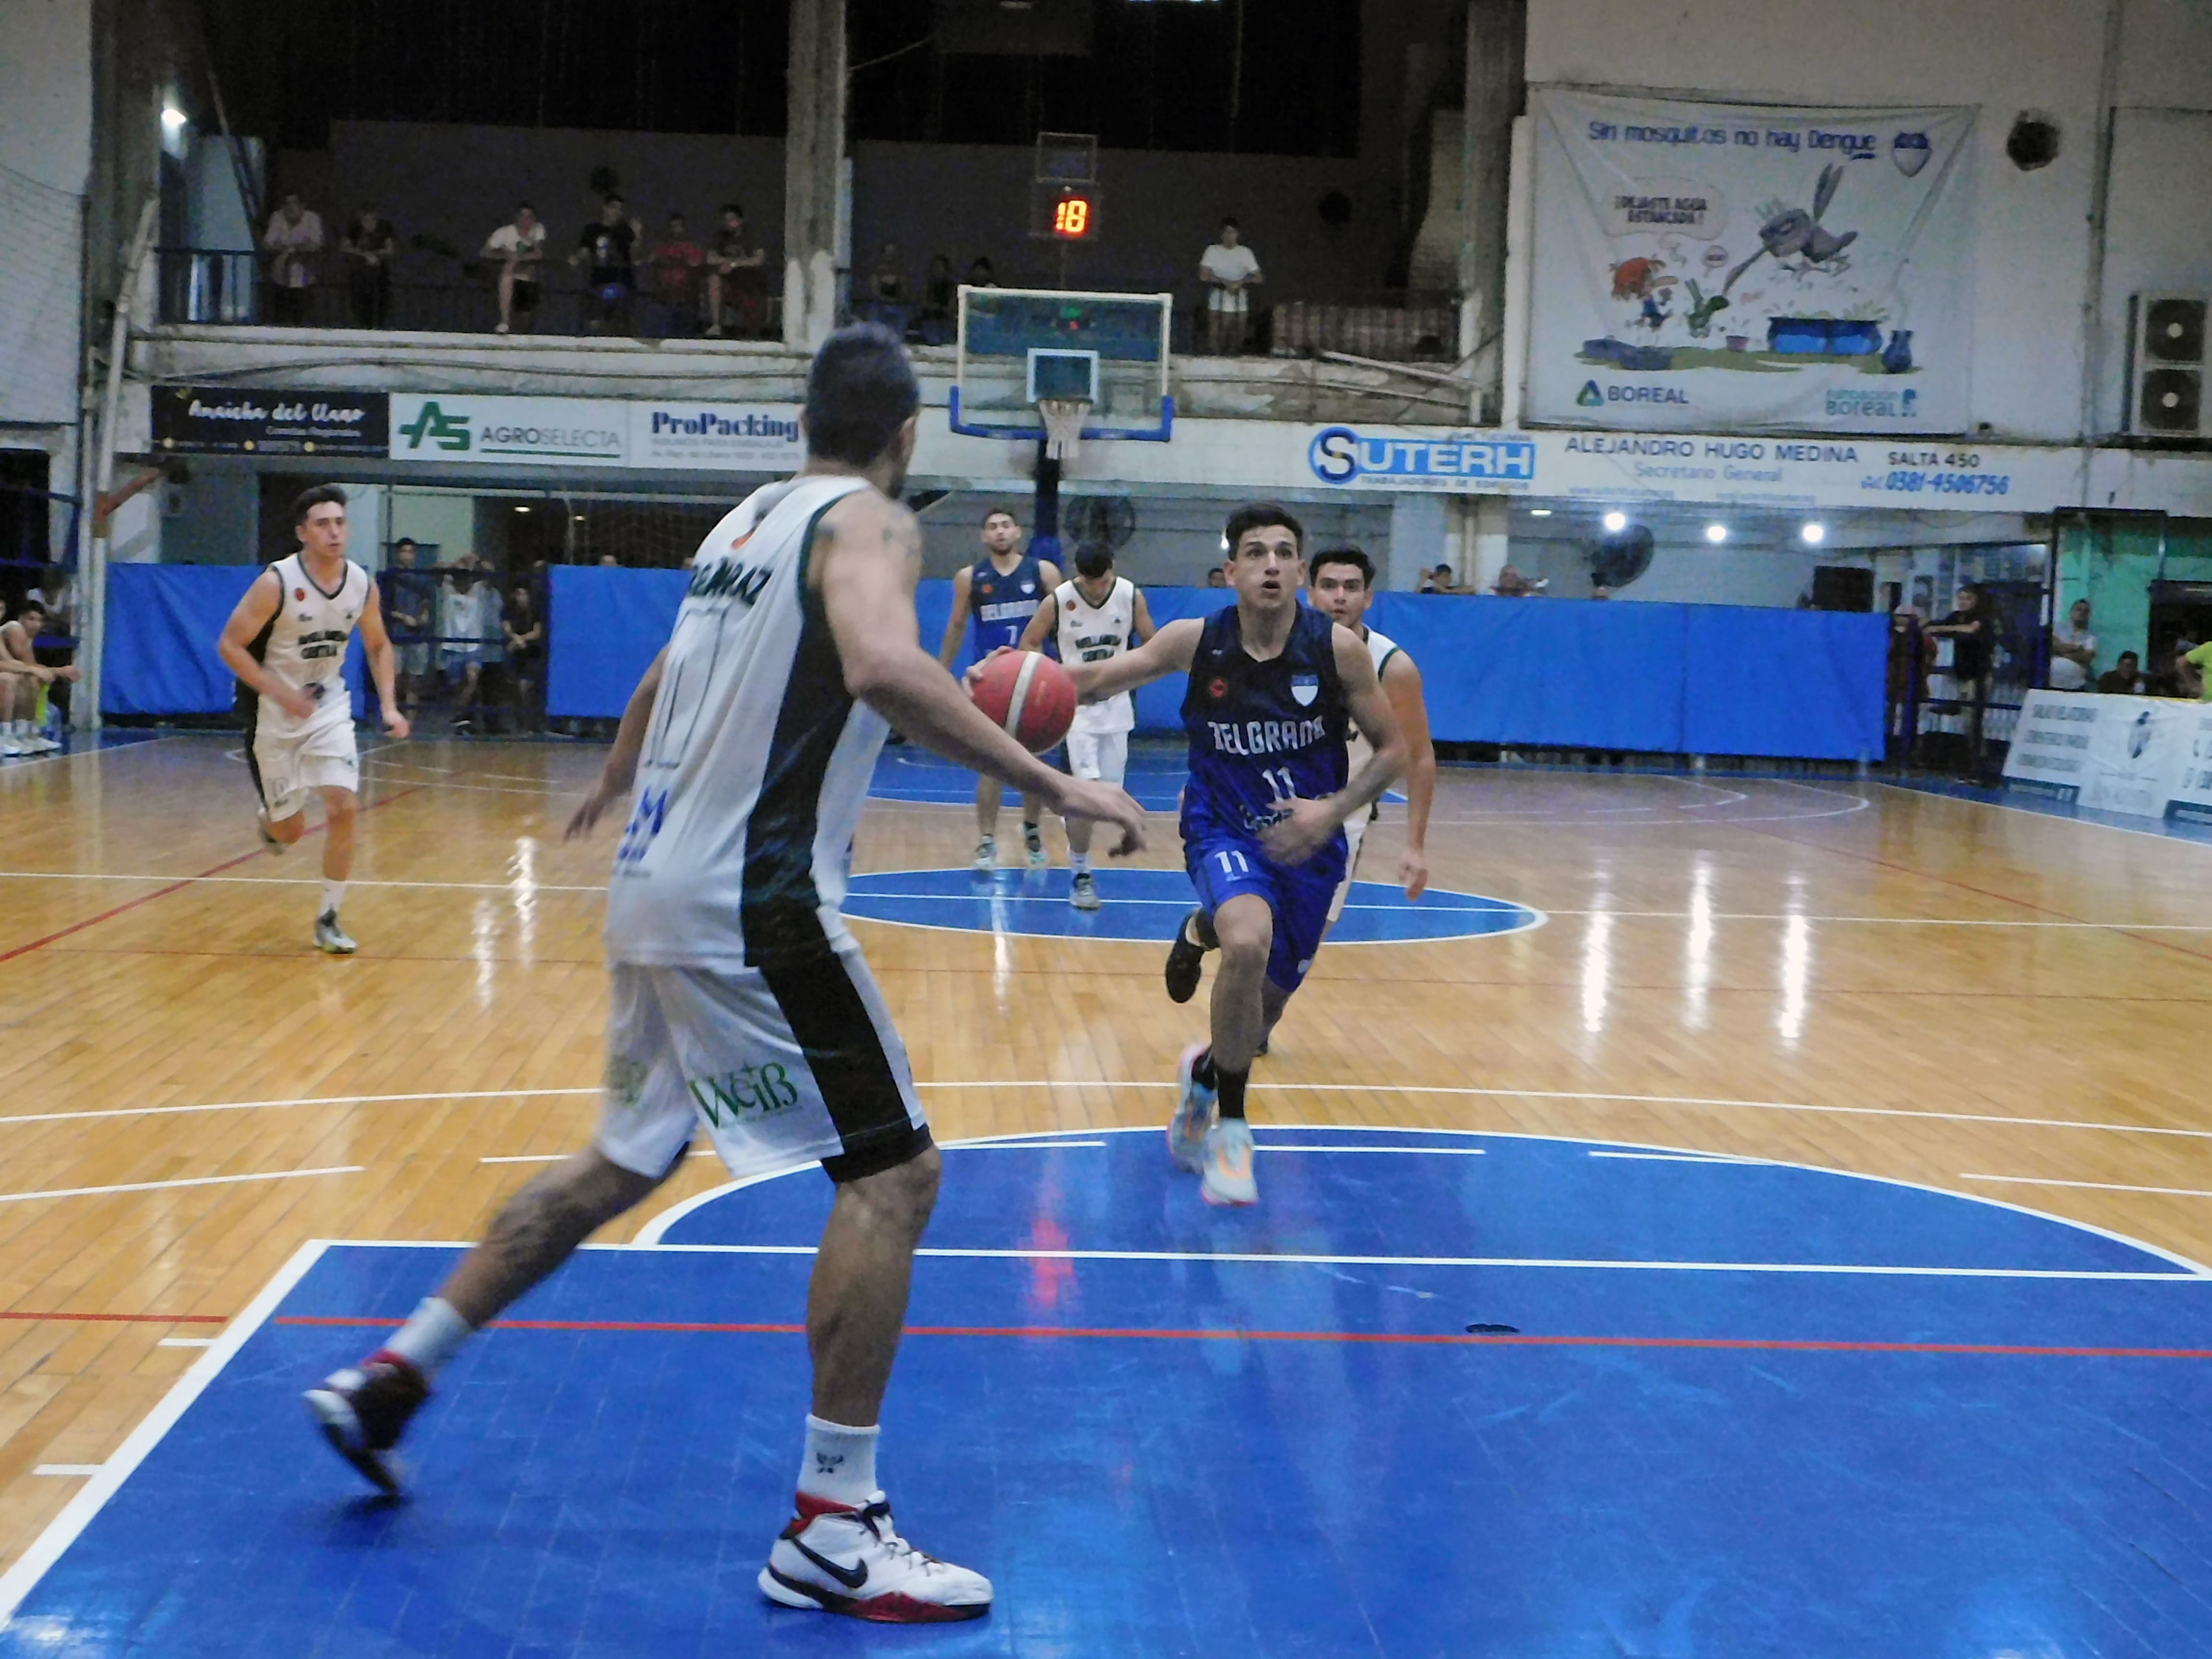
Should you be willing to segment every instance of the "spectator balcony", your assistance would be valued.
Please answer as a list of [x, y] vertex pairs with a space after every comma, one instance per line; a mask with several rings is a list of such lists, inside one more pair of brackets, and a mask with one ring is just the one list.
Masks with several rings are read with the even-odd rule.
[[[167, 249], [156, 256], [157, 320], [134, 331], [130, 367], [137, 376], [160, 383], [254, 387], [798, 403], [809, 359], [777, 341], [584, 333], [583, 294], [551, 279], [531, 333], [494, 334], [496, 304], [486, 284], [392, 285], [384, 329], [354, 328], [343, 282], [324, 282], [306, 291], [306, 327], [268, 325], [252, 255]], [[1194, 309], [1178, 308], [1174, 323], [1172, 383], [1181, 416], [1293, 422], [1470, 425], [1496, 421], [1494, 392], [1475, 402], [1469, 373], [1495, 384], [1496, 340], [1463, 346], [1467, 319], [1450, 297], [1385, 293], [1357, 303], [1318, 304], [1285, 296], [1255, 315], [1245, 356], [1222, 358], [1194, 349], [1202, 328]], [[913, 345], [927, 403], [944, 406], [955, 367], [951, 346]], [[651, 325], [652, 302], [638, 299], [636, 327]]]

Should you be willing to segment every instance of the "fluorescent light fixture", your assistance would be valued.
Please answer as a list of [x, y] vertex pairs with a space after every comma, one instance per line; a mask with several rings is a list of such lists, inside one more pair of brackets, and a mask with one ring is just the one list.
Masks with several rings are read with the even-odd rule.
[[516, 504], [512, 510], [519, 514], [528, 514], [532, 510], [530, 506], [522, 504]]
[[1825, 526], [1818, 522], [1807, 522], [1801, 530], [1802, 539], [1808, 545], [1818, 545], [1825, 541], [1826, 532]]
[[1705, 538], [1709, 543], [1718, 544], [1725, 542], [1729, 536], [1729, 530], [1724, 525], [1715, 523], [1707, 525], [1705, 532]]
[[1529, 509], [1529, 516], [1536, 518], [1547, 518], [1552, 516], [1553, 510], [1547, 507], [1538, 507]]
[[1619, 533], [1627, 527], [1628, 520], [1625, 514], [1616, 510], [1607, 513], [1602, 521], [1604, 529], [1609, 533]]
[[175, 133], [187, 125], [188, 118], [185, 112], [173, 105], [165, 105], [161, 112], [161, 123], [168, 132]]

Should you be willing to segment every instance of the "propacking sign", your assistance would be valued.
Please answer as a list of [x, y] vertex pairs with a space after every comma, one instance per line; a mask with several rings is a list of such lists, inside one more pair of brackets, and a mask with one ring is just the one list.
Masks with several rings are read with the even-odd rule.
[[386, 449], [388, 410], [386, 393], [268, 392], [234, 388], [156, 387], [153, 392], [151, 415], [154, 447], [166, 453], [383, 454]]
[[630, 404], [629, 457], [631, 466], [783, 474], [796, 471], [805, 457], [796, 405], [654, 403]]
[[594, 463], [627, 465], [629, 405], [614, 401], [441, 394], [392, 394], [389, 456], [395, 460], [520, 465]]
[[1793, 429], [1851, 433], [1943, 434], [1967, 428], [1971, 323], [1970, 109], [1818, 109], [1692, 103], [1548, 88], [1536, 90], [1534, 265], [1528, 382], [1528, 418], [1547, 423], [1667, 431]]

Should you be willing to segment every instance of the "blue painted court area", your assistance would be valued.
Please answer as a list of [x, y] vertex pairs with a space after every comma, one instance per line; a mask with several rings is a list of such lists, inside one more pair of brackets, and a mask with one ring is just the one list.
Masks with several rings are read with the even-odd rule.
[[[1102, 858], [1095, 867], [1102, 908], [1085, 913], [1069, 904], [1072, 874], [1066, 870], [1004, 867], [985, 875], [966, 867], [854, 875], [843, 908], [846, 915], [905, 925], [993, 933], [1167, 942], [1197, 900], [1192, 884], [1182, 871], [1121, 868]], [[1339, 943], [1396, 943], [1511, 933], [1543, 924], [1545, 915], [1522, 904], [1480, 896], [1432, 890], [1409, 902], [1397, 885], [1356, 881], [1330, 941]]]
[[883, 1471], [911, 1537], [994, 1577], [998, 1608], [977, 1625], [890, 1631], [767, 1606], [753, 1577], [787, 1506], [805, 1398], [803, 1289], [829, 1184], [811, 1170], [710, 1197], [672, 1225], [669, 1247], [587, 1250], [448, 1370], [414, 1437], [411, 1501], [372, 1503], [312, 1434], [295, 1393], [399, 1320], [452, 1259], [448, 1249], [346, 1244], [309, 1255], [207, 1356], [167, 1435], [141, 1434], [82, 1500], [82, 1529], [0, 1636], [4, 1656], [415, 1656], [997, 1655], [1544, 1656], [1546, 1659], [2183, 1659], [2212, 1651], [2212, 1434], [2206, 1412], [2211, 1281], [2146, 1248], [1997, 1205], [1814, 1171], [1566, 1141], [1262, 1127], [1258, 1210], [1216, 1212], [1168, 1165], [1157, 1129], [953, 1146], [887, 1412]]

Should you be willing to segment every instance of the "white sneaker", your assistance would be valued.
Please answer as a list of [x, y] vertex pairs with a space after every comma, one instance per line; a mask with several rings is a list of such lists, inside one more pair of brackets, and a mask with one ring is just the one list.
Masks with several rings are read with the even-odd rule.
[[984, 1576], [922, 1553], [898, 1535], [884, 1493], [878, 1491], [860, 1510], [834, 1509], [797, 1516], [778, 1537], [757, 1581], [765, 1596], [786, 1607], [829, 1611], [880, 1623], [942, 1622], [981, 1618], [991, 1608], [994, 1589]]
[[1257, 1194], [1253, 1171], [1253, 1139], [1248, 1121], [1241, 1118], [1221, 1118], [1206, 1135], [1203, 1150], [1201, 1194], [1207, 1203], [1218, 1206], [1248, 1206], [1256, 1202]]
[[1179, 1103], [1167, 1131], [1169, 1151], [1176, 1166], [1188, 1172], [1200, 1172], [1216, 1106], [1217, 1092], [1199, 1081], [1193, 1072], [1196, 1063], [1206, 1052], [1208, 1045], [1195, 1042], [1186, 1048], [1178, 1064]]
[[313, 942], [319, 950], [330, 954], [352, 954], [357, 951], [357, 943], [341, 930], [337, 911], [324, 912], [317, 920], [314, 929]]
[[21, 740], [27, 746], [27, 751], [33, 753], [47, 753], [58, 751], [62, 746], [59, 743], [39, 732]]
[[988, 873], [996, 867], [997, 852], [994, 838], [984, 837], [980, 840], [975, 851], [973, 867], [978, 873]]
[[1072, 881], [1070, 902], [1073, 908], [1085, 911], [1095, 911], [1102, 908], [1102, 901], [1097, 889], [1092, 873], [1088, 871], [1076, 873]]
[[21, 757], [26, 752], [23, 747], [12, 735], [0, 734], [0, 757]]

